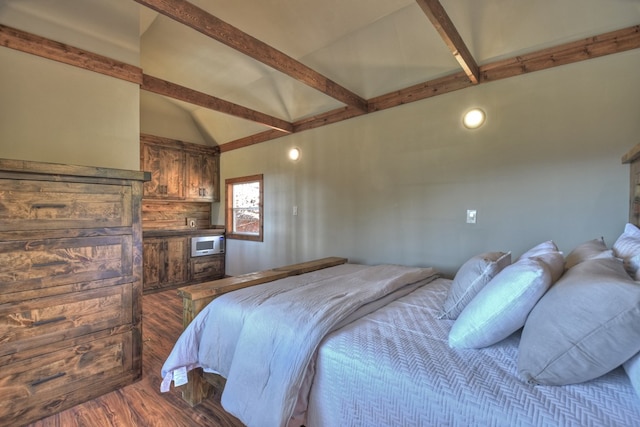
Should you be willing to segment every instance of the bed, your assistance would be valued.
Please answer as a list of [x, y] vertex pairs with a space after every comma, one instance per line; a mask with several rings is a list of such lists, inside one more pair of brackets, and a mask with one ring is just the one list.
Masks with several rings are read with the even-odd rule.
[[[640, 296], [636, 277], [640, 230], [630, 223], [611, 249], [600, 238], [583, 243], [565, 257], [550, 240], [541, 243], [512, 261], [510, 252], [487, 252], [473, 257], [463, 265], [453, 279], [442, 278], [434, 269], [396, 266], [367, 266], [347, 263], [345, 258], [329, 258], [226, 279], [217, 284], [184, 288], [186, 328], [163, 367], [163, 388], [181, 385], [185, 399], [193, 404], [206, 397], [211, 385], [203, 379], [208, 376], [216, 387], [223, 387], [222, 405], [249, 426], [470, 426], [640, 426], [640, 400], [637, 389], [640, 372]], [[576, 282], [581, 293], [588, 286], [601, 287], [603, 280], [607, 283], [607, 296], [594, 292], [594, 300], [575, 297]], [[582, 330], [600, 313], [587, 305], [607, 306], [603, 315], [613, 319]], [[569, 321], [584, 303], [590, 318]], [[350, 287], [367, 290], [355, 292], [356, 303], [345, 303]], [[375, 277], [376, 291], [362, 284]], [[567, 333], [573, 345], [562, 349]], [[307, 318], [319, 321], [306, 325]]]

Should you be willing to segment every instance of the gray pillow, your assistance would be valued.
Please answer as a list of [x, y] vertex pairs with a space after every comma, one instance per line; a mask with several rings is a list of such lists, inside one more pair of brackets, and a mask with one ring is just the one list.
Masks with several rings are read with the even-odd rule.
[[600, 376], [619, 366], [640, 351], [640, 285], [632, 280], [626, 272], [620, 260], [615, 257], [589, 259], [573, 267], [540, 299], [527, 318], [521, 337], [518, 360], [518, 369], [522, 377], [533, 384], [562, 385], [583, 382]]
[[601, 237], [583, 243], [574, 248], [566, 258], [564, 268], [567, 270], [576, 265], [584, 261], [601, 256], [607, 256], [606, 254], [608, 250], [603, 237]]
[[443, 313], [441, 313], [440, 318], [456, 319], [463, 309], [494, 276], [511, 263], [511, 252], [487, 252], [473, 257], [463, 264], [456, 274], [452, 283], [445, 301], [443, 305]]

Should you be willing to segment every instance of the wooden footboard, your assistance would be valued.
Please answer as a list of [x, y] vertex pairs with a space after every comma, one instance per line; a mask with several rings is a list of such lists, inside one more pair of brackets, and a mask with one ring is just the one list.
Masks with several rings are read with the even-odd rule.
[[[217, 297], [231, 291], [313, 271], [347, 263], [347, 258], [329, 257], [312, 261], [280, 267], [272, 269], [202, 283], [178, 289], [178, 293], [183, 299], [183, 327], [185, 328], [204, 307]], [[201, 368], [188, 372], [188, 383], [181, 387], [183, 399], [193, 407], [209, 396], [216, 388], [224, 387], [224, 379], [215, 375], [212, 380], [213, 384], [206, 380]]]

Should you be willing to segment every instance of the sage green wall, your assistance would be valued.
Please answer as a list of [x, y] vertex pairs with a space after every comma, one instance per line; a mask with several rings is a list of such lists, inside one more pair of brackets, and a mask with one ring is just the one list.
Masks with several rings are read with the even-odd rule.
[[[138, 85], [0, 46], [0, 152], [0, 158], [5, 158], [139, 170], [140, 89]], [[75, 0], [37, 0], [29, 2], [0, 3], [0, 23], [135, 65], [139, 65], [139, 5], [128, 0], [116, 0], [110, 5], [94, 0], [79, 2]]]
[[[433, 266], [450, 275], [470, 256], [486, 250], [511, 250], [516, 257], [536, 243], [552, 238], [567, 254], [576, 244], [602, 235], [610, 246], [621, 232], [627, 219], [629, 166], [620, 164], [621, 156], [640, 141], [640, 89], [635, 82], [640, 63], [640, 51], [636, 50], [474, 87], [223, 154], [221, 160], [222, 179], [264, 173], [265, 238], [263, 243], [229, 240], [227, 247], [227, 272], [232, 275], [327, 256], [344, 256], [355, 262]], [[472, 131], [462, 128], [460, 120], [464, 111], [479, 105], [489, 115], [483, 128]], [[292, 145], [302, 149], [302, 159], [292, 164], [285, 155]], [[465, 223], [466, 209], [478, 210], [478, 222], [473, 226]], [[298, 216], [292, 216], [292, 206], [298, 206]], [[219, 206], [218, 218], [223, 219], [223, 205]]]

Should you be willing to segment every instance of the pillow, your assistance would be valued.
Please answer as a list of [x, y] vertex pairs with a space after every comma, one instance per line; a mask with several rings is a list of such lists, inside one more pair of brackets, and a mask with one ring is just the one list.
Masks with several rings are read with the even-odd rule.
[[610, 257], [610, 251], [605, 244], [603, 236], [583, 243], [574, 248], [565, 259], [565, 271], [580, 263], [589, 259], [601, 257]]
[[541, 243], [528, 250], [518, 258], [518, 260], [522, 259], [535, 257], [540, 259], [547, 263], [552, 276], [552, 284], [560, 278], [564, 271], [564, 258], [562, 252], [559, 251], [555, 243], [551, 240]]
[[634, 388], [638, 396], [640, 397], [640, 352], [623, 364], [624, 369], [629, 377]]
[[640, 351], [640, 286], [629, 277], [620, 260], [614, 257], [587, 260], [573, 267], [543, 296], [530, 313], [523, 330], [519, 346], [518, 369], [522, 377], [533, 384], [562, 385], [583, 382], [600, 376], [619, 366]]
[[[453, 348], [481, 348], [497, 343], [519, 329], [524, 325], [529, 312], [552, 284], [552, 277], [547, 263], [537, 257], [520, 259], [515, 263], [506, 267], [491, 280], [464, 309], [454, 324], [449, 334], [449, 345]], [[562, 258], [562, 254], [555, 255]]]
[[484, 286], [499, 272], [505, 267], [511, 263], [511, 252], [487, 252], [473, 257], [463, 264], [456, 274], [450, 288], [443, 306], [444, 311], [438, 318], [456, 319], [463, 309]]
[[556, 245], [552, 240], [548, 240], [537, 245], [528, 250], [519, 257], [518, 259], [526, 258], [530, 258], [542, 255], [551, 252], [558, 252], [558, 249]]
[[640, 274], [639, 270], [640, 266], [640, 230], [634, 225], [630, 223], [627, 223], [623, 232], [616, 241], [613, 246], [614, 255], [623, 259], [625, 270], [636, 280], [640, 280]]

